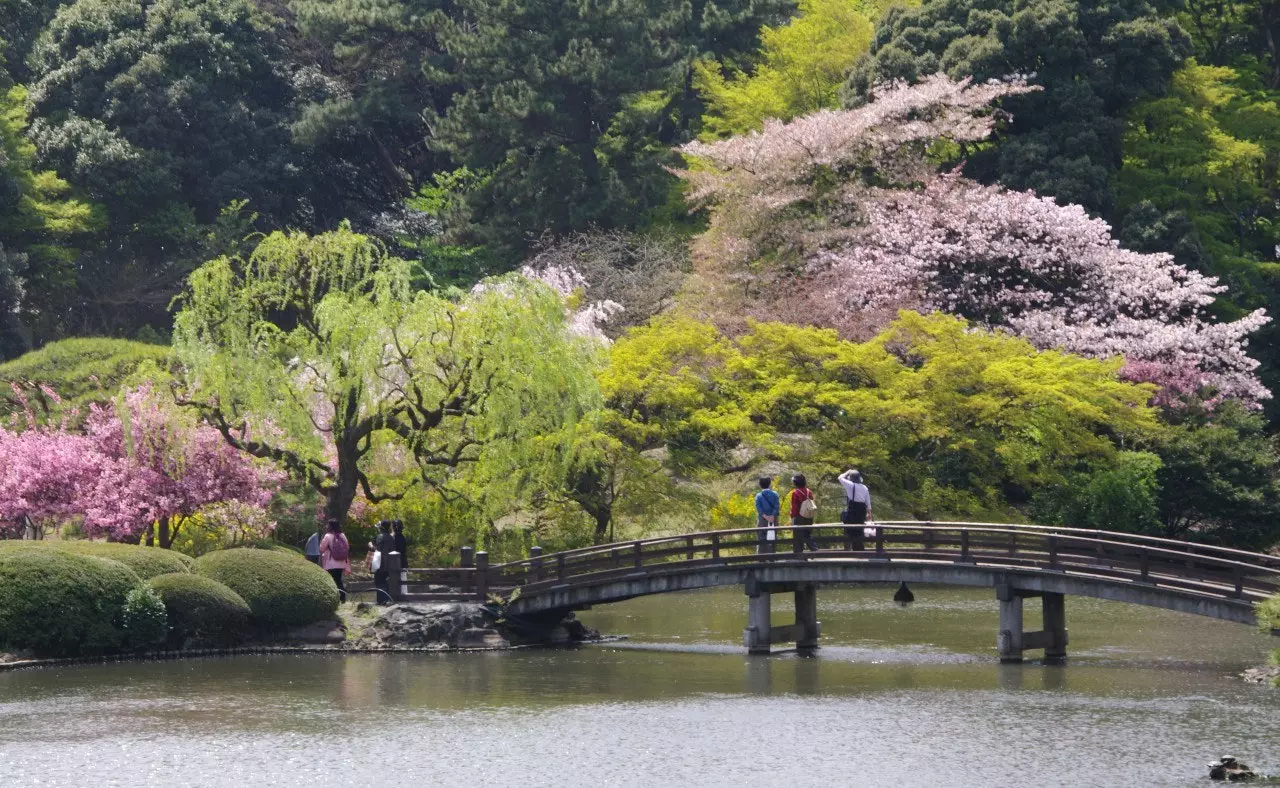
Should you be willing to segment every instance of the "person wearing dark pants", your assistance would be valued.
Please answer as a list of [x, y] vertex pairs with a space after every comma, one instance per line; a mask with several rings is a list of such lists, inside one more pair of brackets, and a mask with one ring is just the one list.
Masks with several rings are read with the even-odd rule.
[[797, 537], [801, 539], [805, 547], [811, 551], [818, 551], [818, 546], [813, 537], [811, 528], [793, 528], [797, 526], [813, 525], [813, 513], [815, 504], [811, 503], [806, 507], [805, 502], [813, 502], [815, 498], [814, 494], [807, 486], [806, 477], [802, 474], [798, 474], [792, 477], [793, 490], [789, 493], [791, 524]]
[[403, 569], [408, 568], [407, 554], [407, 541], [404, 535], [403, 530], [404, 526], [401, 520], [397, 519], [392, 521], [392, 527], [395, 552], [399, 553], [400, 559], [400, 567]]
[[342, 533], [341, 524], [335, 519], [329, 519], [327, 526], [327, 531], [319, 546], [321, 566], [331, 575], [338, 589], [340, 601], [344, 602], [348, 599], [343, 580], [343, 575], [350, 571], [349, 552], [349, 544], [346, 536]]
[[856, 469], [849, 469], [839, 476], [838, 480], [845, 492], [846, 500], [846, 507], [842, 514], [842, 524], [856, 526], [844, 529], [850, 550], [865, 550], [865, 538], [864, 525], [871, 517], [871, 499], [868, 487], [864, 484], [862, 475]]
[[369, 544], [371, 561], [371, 567], [374, 573], [374, 580], [376, 591], [376, 604], [385, 605], [392, 601], [389, 591], [389, 573], [387, 568], [386, 555], [395, 551], [394, 538], [391, 533], [391, 521], [383, 520], [378, 523], [379, 531], [374, 540]]
[[776, 532], [775, 528], [780, 511], [780, 500], [777, 492], [771, 489], [772, 479], [767, 476], [763, 476], [759, 478], [760, 491], [755, 495], [755, 505], [757, 513], [758, 543], [757, 554], [774, 553]]

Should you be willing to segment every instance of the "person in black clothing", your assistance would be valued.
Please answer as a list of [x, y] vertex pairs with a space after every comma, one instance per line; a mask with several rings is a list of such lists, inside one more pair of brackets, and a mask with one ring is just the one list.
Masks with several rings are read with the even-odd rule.
[[404, 524], [401, 520], [397, 519], [392, 521], [392, 527], [395, 551], [400, 554], [400, 568], [407, 568], [407, 541], [403, 533]]
[[395, 550], [394, 538], [391, 533], [391, 521], [383, 520], [378, 522], [379, 531], [373, 542], [368, 543], [370, 550], [377, 554], [378, 568], [374, 570], [374, 578], [377, 604], [382, 605], [388, 604], [391, 600], [389, 592], [389, 572], [387, 568], [387, 554]]

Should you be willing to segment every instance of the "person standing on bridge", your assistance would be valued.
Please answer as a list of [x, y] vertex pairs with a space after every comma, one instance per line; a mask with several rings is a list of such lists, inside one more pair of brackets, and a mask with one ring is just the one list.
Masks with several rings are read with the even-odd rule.
[[403, 569], [408, 567], [407, 558], [407, 540], [403, 532], [404, 526], [402, 520], [396, 519], [392, 521], [393, 536], [395, 551], [400, 555], [400, 567]]
[[760, 476], [759, 481], [760, 490], [755, 497], [755, 505], [757, 513], [758, 543], [757, 554], [774, 553], [775, 528], [781, 507], [779, 495], [771, 488], [772, 480], [770, 476]]
[[860, 472], [855, 469], [848, 469], [837, 478], [845, 492], [847, 505], [840, 518], [843, 524], [857, 526], [844, 529], [851, 550], [861, 550], [865, 548], [864, 538], [865, 538], [864, 526], [871, 518], [872, 507], [870, 494]]
[[816, 502], [814, 494], [807, 486], [806, 477], [802, 474], [797, 474], [792, 477], [793, 488], [789, 494], [791, 524], [794, 530], [795, 537], [801, 539], [806, 549], [817, 552], [818, 546], [813, 537], [811, 528], [796, 528], [796, 526], [805, 526], [812, 525], [816, 511]]

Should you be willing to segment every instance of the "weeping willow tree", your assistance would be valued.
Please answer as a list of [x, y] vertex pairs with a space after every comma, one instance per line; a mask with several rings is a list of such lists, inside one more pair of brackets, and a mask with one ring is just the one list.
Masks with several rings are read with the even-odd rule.
[[485, 281], [467, 296], [455, 299], [412, 289], [410, 263], [386, 254], [378, 243], [345, 227], [320, 235], [278, 232], [265, 237], [247, 258], [221, 257], [204, 264], [191, 276], [175, 323], [174, 351], [181, 368], [176, 396], [214, 426], [232, 446], [258, 457], [271, 459], [324, 496], [327, 517], [343, 520], [358, 494], [375, 503], [405, 494], [404, 474], [387, 474], [375, 464], [402, 464], [415, 471], [412, 480], [444, 491], [461, 476], [478, 472], [492, 478], [536, 455], [546, 456], [545, 437], [570, 433], [576, 416], [593, 408], [599, 395], [592, 376], [593, 347], [567, 330], [564, 301], [551, 287], [514, 275]]

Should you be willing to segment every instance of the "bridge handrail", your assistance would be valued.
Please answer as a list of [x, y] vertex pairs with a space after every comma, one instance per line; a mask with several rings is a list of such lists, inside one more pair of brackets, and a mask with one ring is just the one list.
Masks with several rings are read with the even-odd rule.
[[[1153, 558], [1184, 561], [1189, 558], [1225, 568], [1258, 571], [1280, 575], [1280, 558], [1263, 554], [1135, 534], [1063, 527], [960, 522], [946, 523], [935, 521], [879, 521], [870, 525], [879, 528], [941, 532], [962, 530], [982, 534], [1017, 534], [1041, 537], [1063, 536], [1078, 544], [1140, 548]], [[660, 536], [545, 554], [539, 557], [491, 565], [491, 570], [529, 568], [539, 561], [543, 566], [552, 561], [611, 556], [620, 549], [652, 546], [681, 543], [687, 546], [691, 540], [699, 551], [706, 549], [707, 545], [697, 546], [699, 542], [708, 542], [715, 538], [749, 535], [754, 538], [759, 534], [760, 528], [751, 527]], [[816, 523], [803, 526], [779, 525], [774, 528], [779, 532], [793, 532], [797, 528], [825, 529], [851, 527], [840, 523]], [[1192, 547], [1197, 550], [1173, 549], [1165, 545], [1172, 545], [1183, 548]], [[725, 547], [743, 547], [746, 543], [732, 543]], [[1099, 538], [1101, 536], [1119, 536], [1118, 540]], [[937, 552], [955, 553], [954, 548]], [[1254, 561], [1237, 560], [1248, 557]]]

